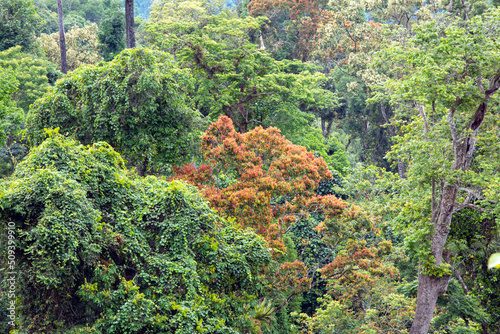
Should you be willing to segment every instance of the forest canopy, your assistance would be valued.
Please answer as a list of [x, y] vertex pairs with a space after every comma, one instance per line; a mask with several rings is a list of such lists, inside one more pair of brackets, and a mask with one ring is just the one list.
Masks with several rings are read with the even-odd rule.
[[0, 331], [12, 333], [253, 333], [257, 334], [396, 333], [424, 334], [499, 333], [500, 323], [500, 174], [500, 43], [500, 3], [496, 0], [439, 1], [255, 0], [234, 1], [206, 0], [56, 0], [0, 0]]

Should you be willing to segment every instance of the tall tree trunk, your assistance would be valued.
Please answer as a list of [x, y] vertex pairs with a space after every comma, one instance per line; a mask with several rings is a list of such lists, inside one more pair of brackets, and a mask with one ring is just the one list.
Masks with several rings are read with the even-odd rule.
[[[432, 213], [431, 222], [433, 222], [434, 228], [431, 245], [431, 253], [434, 258], [434, 265], [439, 266], [444, 262], [443, 255], [446, 242], [449, 232], [453, 213], [456, 207], [456, 200], [460, 183], [459, 181], [449, 183], [445, 183], [442, 187], [439, 194], [439, 200], [436, 204], [436, 192], [433, 190], [432, 207]], [[410, 334], [427, 334], [429, 329], [432, 317], [438, 296], [446, 292], [451, 275], [444, 275], [440, 277], [419, 273], [418, 279], [417, 304], [415, 315]], [[468, 170], [473, 156], [478, 131], [474, 131], [474, 133], [464, 138], [455, 137], [453, 142], [455, 154], [453, 166], [453, 170]], [[454, 127], [453, 116], [449, 117], [450, 127]]]
[[134, 1], [132, 0], [125, 0], [125, 4], [126, 26], [126, 36], [127, 48], [135, 48], [135, 39], [134, 18]]
[[401, 179], [405, 178], [406, 177], [405, 174], [406, 170], [404, 162], [400, 159], [398, 159], [397, 167], [398, 169], [398, 174]]
[[62, 0], [57, 0], [58, 13], [59, 35], [60, 41], [61, 65], [61, 72], [65, 74], [67, 73], [67, 66], [66, 51], [65, 36], [63, 20], [63, 13]]
[[259, 37], [260, 41], [260, 49], [262, 50], [266, 50], [266, 47], [265, 47], [262, 35], [261, 33]]
[[[475, 150], [476, 140], [487, 109], [487, 103], [489, 99], [500, 87], [500, 73], [490, 79], [489, 89], [485, 91], [483, 100], [470, 120], [468, 126], [462, 131], [463, 136], [459, 136], [455, 123], [454, 116], [456, 108], [463, 102], [458, 98], [448, 112], [448, 124], [453, 142], [454, 158], [452, 170], [457, 170], [465, 171], [469, 170]], [[435, 187], [433, 186], [431, 206], [432, 204], [432, 211], [431, 221], [434, 227], [431, 244], [431, 253], [434, 258], [434, 265], [439, 266], [443, 261], [443, 253], [449, 232], [452, 216], [458, 207], [456, 200], [461, 181], [456, 181], [444, 182], [439, 192], [439, 198], [437, 202]], [[419, 273], [418, 279], [417, 304], [415, 315], [410, 334], [427, 334], [438, 296], [446, 291], [451, 275], [446, 275], [439, 277]], [[482, 82], [481, 77], [477, 82]]]
[[488, 326], [489, 328], [489, 324], [483, 324], [485, 323], [481, 324], [482, 330], [482, 334], [491, 334], [491, 331], [490, 333]]

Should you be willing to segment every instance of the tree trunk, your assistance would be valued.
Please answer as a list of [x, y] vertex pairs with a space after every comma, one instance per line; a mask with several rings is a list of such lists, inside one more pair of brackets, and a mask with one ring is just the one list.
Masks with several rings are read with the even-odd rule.
[[[430, 326], [431, 320], [438, 296], [446, 292], [451, 275], [445, 275], [441, 277], [437, 277], [419, 273], [418, 279], [417, 304], [415, 315], [410, 334], [427, 334]], [[432, 216], [437, 218], [434, 224], [435, 228], [431, 246], [431, 252], [435, 259], [434, 264], [438, 266], [443, 263], [443, 252], [448, 234], [453, 210], [458, 188], [456, 185], [446, 185], [440, 195], [440, 204], [432, 211]]]
[[125, 5], [126, 27], [126, 36], [127, 48], [135, 48], [135, 39], [134, 18], [134, 1], [132, 0], [125, 0]]
[[148, 169], [149, 163], [148, 159], [146, 157], [145, 160], [141, 162], [136, 166], [136, 170], [139, 176], [144, 177], [146, 174]]
[[[456, 108], [463, 102], [458, 98], [448, 112], [448, 124], [453, 143], [454, 161], [451, 169], [465, 171], [469, 170], [475, 150], [476, 139], [479, 132], [479, 128], [483, 121], [486, 113], [488, 100], [500, 87], [500, 74], [490, 79], [490, 83], [482, 102], [470, 120], [468, 125], [462, 132], [463, 136], [459, 136], [455, 123], [454, 116]], [[443, 261], [443, 253], [450, 227], [452, 215], [457, 205], [456, 200], [459, 188], [461, 184], [460, 180], [452, 181], [444, 182], [439, 194], [439, 202], [436, 201], [436, 192], [433, 185], [432, 204], [432, 214], [431, 221], [434, 227], [431, 244], [431, 253], [434, 258], [434, 265], [439, 266]], [[436, 302], [440, 294], [445, 293], [451, 276], [447, 275], [436, 277], [419, 273], [419, 280], [417, 294], [417, 305], [415, 315], [410, 334], [427, 334]]]
[[[439, 195], [439, 202], [433, 206], [431, 221], [434, 223], [434, 229], [431, 246], [431, 253], [434, 258], [434, 265], [438, 266], [443, 263], [443, 253], [450, 227], [452, 215], [456, 205], [456, 200], [459, 187], [459, 181], [452, 183], [447, 183], [443, 186]], [[419, 273], [418, 279], [417, 304], [415, 315], [410, 334], [424, 334], [428, 333], [432, 317], [438, 296], [446, 292], [451, 275], [446, 275], [439, 277]], [[454, 142], [455, 154], [455, 160], [453, 166], [455, 170], [468, 170], [475, 147], [475, 137], [477, 136], [472, 135], [461, 141]], [[435, 203], [435, 193], [433, 192], [432, 203]]]
[[491, 331], [490, 333], [488, 326], [489, 328], [489, 324], [483, 324], [485, 323], [481, 324], [482, 330], [482, 334], [491, 334]]
[[[388, 126], [389, 131], [391, 135], [392, 138], [396, 135], [396, 131], [394, 126], [390, 121], [389, 117], [387, 115], [385, 107], [385, 103], [381, 100], [380, 109], [383, 117], [385, 121]], [[400, 177], [401, 178], [405, 178], [405, 167], [404, 162], [400, 159], [398, 159], [398, 165], [397, 163], [398, 173]]]
[[446, 291], [450, 276], [439, 278], [433, 277], [420, 273], [418, 277], [417, 304], [415, 315], [410, 334], [427, 334], [429, 329], [436, 302], [438, 296]]
[[398, 165], [397, 163], [398, 173], [399, 177], [402, 179], [406, 177], [405, 174], [405, 170], [406, 172], [404, 161], [403, 163], [401, 159], [398, 159]]
[[60, 41], [61, 65], [61, 72], [65, 74], [67, 73], [67, 66], [66, 51], [65, 36], [63, 20], [63, 13], [62, 0], [57, 0], [58, 13], [59, 35]]
[[345, 147], [345, 148], [346, 153], [351, 143], [351, 138], [349, 138], [347, 143]]
[[321, 120], [322, 134], [325, 139], [329, 136], [333, 124], [333, 120], [327, 120], [327, 119], [322, 117]]

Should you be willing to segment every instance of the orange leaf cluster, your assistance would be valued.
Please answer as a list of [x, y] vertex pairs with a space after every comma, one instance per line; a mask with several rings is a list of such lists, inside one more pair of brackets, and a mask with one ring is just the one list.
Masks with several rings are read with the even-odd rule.
[[[319, 196], [314, 192], [321, 180], [326, 180], [332, 177], [324, 160], [316, 157], [303, 147], [294, 145], [283, 137], [278, 129], [272, 127], [265, 129], [258, 127], [244, 134], [237, 133], [230, 118], [222, 115], [217, 122], [213, 123], [202, 137], [201, 147], [205, 160], [211, 165], [202, 165], [196, 169], [192, 164], [174, 169], [175, 178], [187, 180], [196, 185], [214, 208], [223, 216], [234, 217], [239, 224], [246, 227], [251, 227], [268, 241], [270, 247], [275, 251], [281, 252], [285, 250], [281, 237], [289, 227], [302, 217], [307, 217], [310, 213], [321, 211], [327, 219], [338, 216], [345, 211], [346, 203], [332, 196]], [[229, 184], [223, 184], [224, 177]]]
[[309, 287], [311, 279], [308, 276], [308, 269], [304, 262], [296, 261], [291, 263], [287, 262], [282, 264], [279, 271], [276, 276], [276, 289], [284, 291], [293, 291], [294, 294], [298, 294], [307, 291]]
[[[371, 220], [364, 216], [356, 206], [349, 206], [342, 200], [330, 195], [321, 196], [314, 193], [320, 181], [331, 179], [331, 174], [322, 158], [317, 158], [303, 147], [294, 145], [283, 137], [278, 129], [258, 127], [243, 134], [236, 132], [230, 118], [223, 116], [211, 125], [201, 139], [201, 150], [208, 165], [202, 165], [197, 168], [191, 164], [174, 169], [175, 178], [185, 180], [197, 186], [212, 206], [223, 216], [234, 218], [242, 227], [250, 227], [265, 239], [274, 256], [278, 258], [287, 251], [282, 237], [295, 223], [314, 213], [316, 217], [324, 220], [314, 229], [327, 239], [343, 239], [344, 234], [355, 234], [357, 230], [368, 230], [376, 233]], [[380, 261], [382, 253], [389, 251], [391, 247], [390, 243], [382, 243], [368, 248], [365, 241], [351, 240], [333, 261], [320, 270], [324, 279], [337, 279], [361, 286], [371, 283], [373, 275], [395, 274]], [[302, 261], [284, 262], [277, 272], [272, 274], [275, 281], [273, 289], [294, 295], [310, 289], [311, 277], [315, 270], [307, 267]], [[303, 243], [307, 244], [311, 241], [303, 239]]]

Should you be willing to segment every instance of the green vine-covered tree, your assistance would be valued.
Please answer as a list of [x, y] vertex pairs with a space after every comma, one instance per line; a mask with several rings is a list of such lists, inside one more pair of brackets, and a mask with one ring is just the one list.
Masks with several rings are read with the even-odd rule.
[[196, 129], [200, 119], [197, 112], [191, 106], [186, 94], [192, 84], [189, 71], [177, 68], [170, 56], [166, 53], [144, 49], [124, 50], [113, 61], [92, 66], [82, 67], [57, 82], [54, 88], [45, 96], [34, 104], [27, 118], [27, 133], [32, 145], [39, 145], [44, 137], [44, 128], [61, 128], [61, 133], [67, 133], [72, 135], [83, 143], [88, 144], [103, 140], [109, 143], [126, 158], [130, 165], [136, 166], [138, 171], [142, 176], [147, 172], [159, 172], [162, 168], [180, 160], [189, 161], [190, 150], [198, 133]]
[[[16, 297], [18, 322], [15, 327], [34, 333], [84, 330], [96, 333], [177, 333], [181, 334], [204, 333], [260, 333], [257, 306], [269, 283], [263, 273], [271, 264], [271, 256], [263, 240], [248, 228], [244, 230], [220, 218], [197, 193], [195, 188], [179, 181], [171, 182], [152, 176], [140, 179], [125, 168], [124, 160], [108, 144], [101, 142], [86, 147], [49, 130], [49, 138], [31, 152], [8, 180], [0, 185], [0, 224], [2, 244], [7, 237], [7, 222], [15, 223], [16, 245], [16, 267], [19, 273]], [[2, 313], [6, 312], [7, 295], [3, 287], [0, 293]], [[10, 330], [6, 321], [1, 323], [2, 333]], [[2, 251], [2, 267], [6, 251], [5, 247]]]

